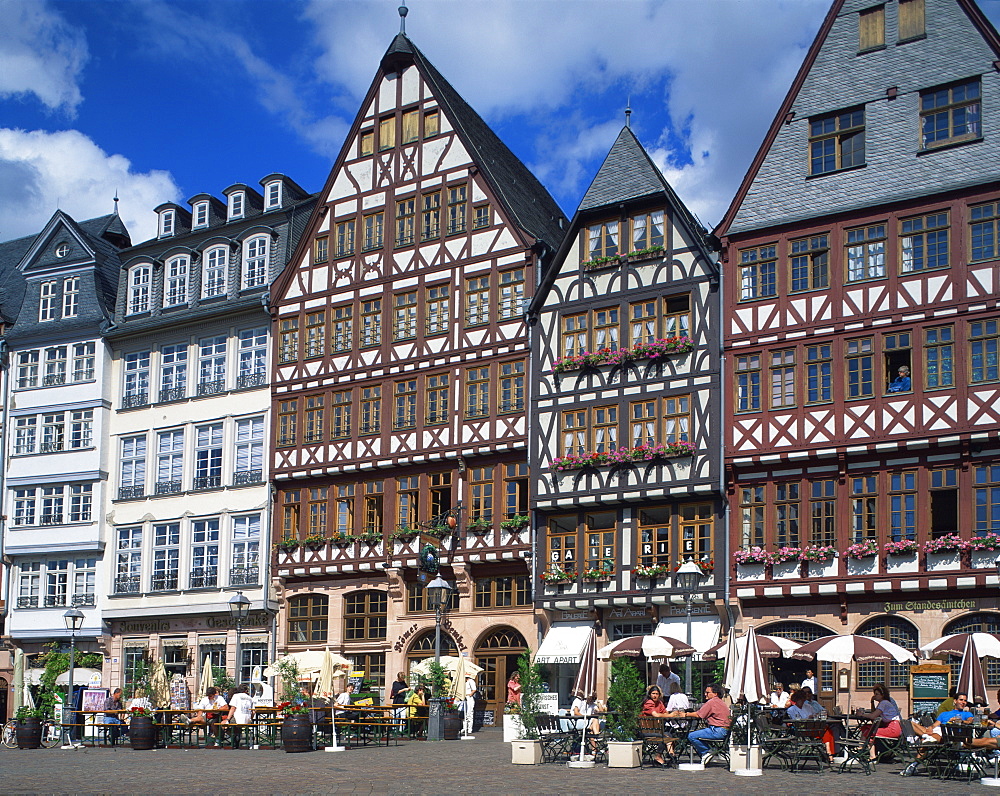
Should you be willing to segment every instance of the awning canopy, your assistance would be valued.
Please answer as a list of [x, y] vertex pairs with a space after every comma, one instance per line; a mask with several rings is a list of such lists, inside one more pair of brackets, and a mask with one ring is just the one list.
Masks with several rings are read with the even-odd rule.
[[567, 622], [553, 624], [544, 637], [535, 657], [536, 663], [549, 664], [579, 664], [590, 636], [594, 630], [592, 622], [580, 623]]
[[[718, 617], [702, 617], [691, 617], [691, 644], [696, 650], [696, 658], [700, 656], [718, 643], [721, 627]], [[655, 630], [655, 635], [672, 637], [681, 640], [686, 640], [687, 636], [686, 618], [671, 618], [671, 621], [660, 621]]]

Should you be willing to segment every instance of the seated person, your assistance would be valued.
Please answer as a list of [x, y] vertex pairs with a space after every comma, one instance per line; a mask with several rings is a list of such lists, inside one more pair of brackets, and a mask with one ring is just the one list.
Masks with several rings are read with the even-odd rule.
[[428, 712], [424, 686], [420, 685], [410, 691], [406, 701], [408, 708], [408, 716], [410, 724], [410, 733], [411, 737], [422, 737], [426, 726], [426, 719]]
[[807, 706], [807, 694], [804, 690], [800, 689], [792, 694], [790, 698], [792, 703], [787, 710], [787, 716], [789, 720], [796, 721], [809, 720], [815, 713], [811, 707]]
[[954, 709], [954, 698], [957, 693], [957, 688], [954, 687], [949, 690], [949, 696], [939, 704], [934, 714], [937, 716], [944, 712], [950, 711]]
[[776, 708], [787, 708], [791, 703], [789, 693], [785, 691], [782, 684], [775, 682], [772, 686], [768, 701], [771, 707]]
[[115, 688], [104, 703], [104, 709], [106, 712], [104, 718], [104, 723], [108, 725], [114, 725], [108, 731], [109, 740], [112, 746], [116, 744], [120, 736], [120, 725], [122, 725], [121, 714], [116, 711], [123, 711], [122, 696], [123, 692], [121, 688]]
[[954, 709], [941, 713], [933, 724], [929, 727], [925, 727], [915, 721], [911, 721], [914, 731], [923, 743], [936, 743], [941, 741], [943, 732], [941, 728], [943, 724], [965, 722], [971, 722], [974, 716], [972, 712], [968, 710], [967, 695], [958, 691], [953, 698]]
[[709, 684], [705, 689], [705, 702], [697, 712], [683, 712], [682, 716], [692, 718], [701, 718], [705, 720], [706, 726], [689, 734], [688, 738], [694, 749], [704, 759], [711, 749], [703, 742], [707, 740], [720, 740], [726, 737], [731, 720], [731, 713], [729, 708], [722, 700], [723, 689], [721, 685], [715, 684]]
[[213, 727], [223, 720], [225, 711], [229, 706], [216, 687], [211, 686], [206, 689], [205, 694], [194, 706], [196, 711], [190, 722], [193, 726], [200, 724], [205, 726], [206, 740]]
[[802, 690], [806, 695], [805, 705], [811, 709], [814, 715], [825, 712], [825, 708], [815, 699], [815, 694], [809, 686], [803, 686]]
[[237, 726], [233, 734], [233, 748], [239, 748], [242, 734], [242, 726], [251, 724], [253, 706], [252, 699], [249, 695], [249, 688], [245, 683], [236, 688], [230, 700], [230, 706], [226, 721], [230, 724]]
[[908, 392], [912, 389], [910, 373], [910, 368], [905, 365], [898, 367], [898, 376], [889, 385], [887, 389], [888, 393]]
[[[640, 716], [667, 717], [666, 706], [662, 699], [662, 693], [659, 687], [654, 685], [649, 688], [640, 710]], [[654, 755], [654, 766], [666, 766], [662, 753], [667, 747], [666, 742], [661, 742]]]
[[[685, 711], [690, 709], [690, 701], [687, 696], [681, 689], [679, 684], [675, 682], [671, 682], [670, 687], [670, 693], [666, 708], [668, 714]], [[680, 727], [680, 722], [668, 722], [666, 725], [675, 729]]]
[[[570, 715], [578, 719], [576, 723], [576, 728], [582, 730], [586, 726], [588, 734], [599, 734], [601, 730], [601, 724], [597, 714], [604, 712], [603, 706], [598, 702], [596, 692], [584, 698], [583, 691], [575, 691], [575, 697], [570, 710]], [[589, 717], [590, 721], [586, 722]]]
[[353, 684], [347, 683], [345, 690], [336, 697], [335, 704], [336, 708], [334, 714], [336, 719], [342, 721], [356, 721], [358, 715], [356, 711], [344, 710], [343, 706], [350, 706], [352, 702], [351, 696], [353, 692], [354, 688]]

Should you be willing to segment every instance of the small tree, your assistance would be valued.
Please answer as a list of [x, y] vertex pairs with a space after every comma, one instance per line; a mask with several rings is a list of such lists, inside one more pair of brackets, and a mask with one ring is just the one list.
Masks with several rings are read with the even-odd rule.
[[542, 692], [542, 682], [540, 668], [529, 651], [522, 654], [518, 662], [518, 670], [520, 675], [521, 693], [521, 709], [520, 716], [523, 729], [523, 737], [530, 740], [537, 739], [539, 735], [537, 727], [537, 722], [540, 711], [540, 701], [539, 696]]
[[275, 691], [280, 693], [279, 702], [291, 702], [299, 695], [299, 668], [296, 659], [284, 657], [272, 664], [271, 668], [277, 672], [278, 686]]
[[449, 679], [446, 670], [438, 661], [430, 660], [427, 666], [429, 674], [426, 678], [421, 678], [423, 685], [430, 687], [430, 697], [443, 697], [448, 696], [446, 692]]
[[227, 670], [223, 667], [219, 667], [212, 664], [212, 677], [214, 685], [219, 691], [228, 700], [238, 683], [235, 679], [229, 676]]
[[616, 741], [632, 741], [638, 737], [638, 718], [641, 710], [645, 689], [645, 685], [633, 663], [625, 658], [617, 658], [612, 662], [611, 677], [608, 693], [608, 704], [609, 716], [607, 724], [609, 732]]

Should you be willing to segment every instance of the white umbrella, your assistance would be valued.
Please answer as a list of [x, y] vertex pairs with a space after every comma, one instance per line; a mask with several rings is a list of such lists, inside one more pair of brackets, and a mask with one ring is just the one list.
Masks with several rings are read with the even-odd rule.
[[[761, 656], [765, 658], [791, 657], [791, 653], [800, 647], [803, 643], [782, 637], [759, 634], [756, 637]], [[711, 660], [726, 656], [733, 640], [734, 633], [726, 641], [709, 649], [702, 656], [704, 660]], [[735, 638], [738, 652], [746, 643], [746, 635]]]
[[334, 661], [334, 656], [327, 647], [324, 656], [324, 660], [319, 675], [315, 695], [327, 701], [329, 701], [336, 696], [333, 683], [334, 679], [339, 676], [343, 677], [343, 671], [337, 672], [338, 668]]
[[214, 673], [211, 661], [210, 655], [206, 654], [201, 675], [199, 682], [199, 690], [198, 695], [200, 699], [204, 697], [208, 688], [214, 686]]
[[23, 650], [17, 648], [15, 651], [13, 673], [13, 693], [12, 714], [16, 714], [16, 711], [25, 704], [24, 699], [24, 694], [26, 689], [25, 676], [25, 656]]
[[149, 697], [153, 706], [157, 708], [170, 707], [170, 691], [164, 663], [162, 659], [157, 659], [152, 664], [150, 670], [150, 692]]
[[[597, 678], [597, 659], [596, 632], [592, 629], [583, 653], [578, 674], [574, 684], [574, 692], [585, 700], [596, 692]], [[584, 718], [579, 750], [578, 761], [588, 766], [593, 764], [586, 761], [585, 745], [588, 726], [590, 722], [589, 716]]]
[[971, 638], [980, 656], [1000, 658], [1000, 636], [992, 633], [975, 632], [952, 634], [942, 637], [920, 647], [921, 651], [928, 657], [939, 657], [947, 655], [957, 656], [963, 654], [968, 638]]
[[[430, 674], [430, 664], [434, 662], [435, 658], [431, 657], [414, 664], [410, 670], [410, 672], [427, 678]], [[454, 676], [460, 661], [460, 656], [440, 656], [440, 664], [445, 670]], [[484, 669], [468, 660], [464, 663], [467, 672], [477, 676]]]
[[804, 644], [790, 655], [793, 659], [827, 661], [836, 663], [865, 662], [894, 662], [901, 663], [917, 660], [915, 655], [901, 646], [889, 641], [876, 638], [852, 634], [826, 636]]
[[[745, 775], [756, 775], [757, 769], [750, 769], [751, 715], [749, 706], [768, 694], [767, 679], [764, 660], [761, 656], [754, 627], [750, 625], [747, 634], [743, 637], [744, 641], [742, 652], [738, 644], [734, 644], [734, 657], [737, 661], [732, 667], [730, 674], [731, 679], [724, 684], [730, 689], [731, 694], [737, 698], [744, 696], [747, 701], [747, 750]], [[727, 668], [729, 663], [727, 658]]]
[[597, 656], [600, 661], [623, 656], [637, 657], [641, 654], [648, 659], [657, 659], [681, 657], [694, 653], [695, 649], [685, 643], [669, 637], [650, 635], [629, 637], [613, 642], [597, 650]]
[[[318, 675], [322, 668], [325, 652], [308, 650], [301, 652], [290, 653], [282, 657], [281, 660], [290, 659], [297, 663], [299, 675], [313, 679]], [[335, 665], [349, 669], [352, 664], [348, 659], [336, 653], [330, 652]], [[262, 674], [266, 677], [273, 677], [280, 673], [272, 666], [268, 666]]]
[[[74, 667], [73, 680], [75, 686], [82, 686], [90, 683], [96, 675], [99, 680], [102, 676], [102, 672], [90, 668]], [[69, 682], [69, 670], [58, 675], [55, 681], [56, 685], [68, 686]]]

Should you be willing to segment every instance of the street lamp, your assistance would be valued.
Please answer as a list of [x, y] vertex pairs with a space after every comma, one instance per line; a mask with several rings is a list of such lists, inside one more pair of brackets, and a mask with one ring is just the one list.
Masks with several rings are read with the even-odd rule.
[[235, 678], [238, 685], [241, 681], [241, 637], [243, 625], [248, 617], [251, 603], [249, 599], [243, 595], [242, 591], [238, 591], [228, 602], [229, 609], [232, 617], [236, 625], [237, 634]]
[[[425, 588], [427, 607], [435, 611], [435, 663], [440, 665], [441, 649], [441, 625], [442, 615], [447, 606], [452, 588], [449, 583], [438, 574]], [[439, 741], [443, 739], [442, 727], [441, 696], [435, 693], [431, 699], [428, 721], [428, 740]]]
[[[691, 621], [692, 611], [692, 601], [693, 595], [700, 583], [702, 572], [699, 566], [693, 561], [689, 559], [680, 566], [674, 576], [674, 587], [683, 593], [686, 605], [686, 643], [691, 647], [692, 635]], [[692, 685], [691, 655], [688, 655], [686, 660], [685, 677], [685, 692], [691, 695]]]
[[72, 608], [64, 613], [65, 624], [71, 635], [71, 642], [68, 677], [68, 697], [64, 709], [64, 715], [63, 724], [69, 726], [69, 730], [65, 734], [65, 739], [69, 741], [69, 746], [73, 745], [72, 737], [74, 727], [73, 700], [75, 657], [75, 638], [77, 633], [82, 627], [85, 616], [79, 609]]

